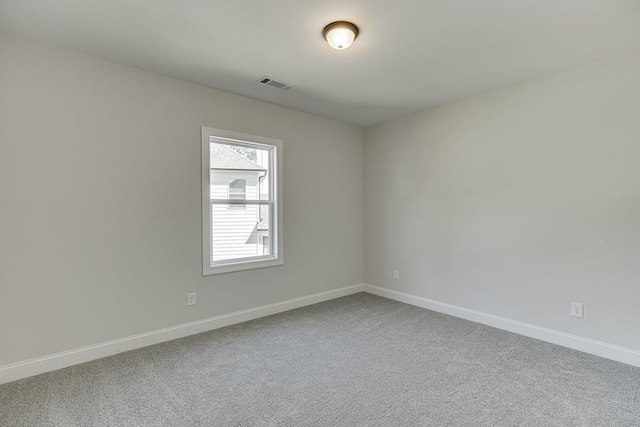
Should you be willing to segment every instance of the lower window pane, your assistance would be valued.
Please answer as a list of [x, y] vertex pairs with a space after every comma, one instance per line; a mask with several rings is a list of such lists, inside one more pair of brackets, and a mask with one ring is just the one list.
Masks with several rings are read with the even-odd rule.
[[235, 208], [229, 209], [230, 205], [218, 204], [212, 204], [212, 263], [248, 258], [252, 258], [272, 255], [271, 245], [272, 241], [270, 219], [271, 206], [265, 205], [240, 205], [240, 209]]

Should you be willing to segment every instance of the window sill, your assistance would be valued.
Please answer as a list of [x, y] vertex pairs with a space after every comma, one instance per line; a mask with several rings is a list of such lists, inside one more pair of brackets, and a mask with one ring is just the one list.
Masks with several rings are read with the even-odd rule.
[[240, 262], [235, 262], [227, 264], [220, 264], [213, 266], [205, 266], [203, 269], [203, 276], [219, 274], [263, 268], [278, 266], [283, 265], [284, 263], [282, 258], [274, 258], [276, 259], [255, 260]]

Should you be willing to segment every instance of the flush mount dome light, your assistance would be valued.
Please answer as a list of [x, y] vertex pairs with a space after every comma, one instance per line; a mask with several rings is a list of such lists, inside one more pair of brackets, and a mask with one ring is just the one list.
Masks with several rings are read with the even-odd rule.
[[359, 31], [357, 26], [350, 22], [344, 21], [338, 21], [328, 24], [323, 30], [323, 35], [328, 44], [333, 48], [339, 50], [345, 49], [351, 46], [351, 45], [358, 35]]

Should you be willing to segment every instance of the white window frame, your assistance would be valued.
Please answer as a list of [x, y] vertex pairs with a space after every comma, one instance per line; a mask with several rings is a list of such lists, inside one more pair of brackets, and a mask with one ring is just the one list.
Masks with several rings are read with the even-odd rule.
[[[282, 168], [283, 162], [282, 141], [275, 139], [202, 126], [202, 234], [203, 276], [260, 268], [284, 265], [283, 248], [283, 175]], [[272, 150], [269, 170], [270, 174], [269, 185], [270, 200], [225, 200], [224, 203], [216, 200], [211, 201], [210, 172], [210, 144], [212, 140], [227, 144]], [[212, 262], [213, 243], [212, 234], [212, 204], [265, 205], [271, 205], [272, 209], [270, 236], [272, 253], [268, 255]]]

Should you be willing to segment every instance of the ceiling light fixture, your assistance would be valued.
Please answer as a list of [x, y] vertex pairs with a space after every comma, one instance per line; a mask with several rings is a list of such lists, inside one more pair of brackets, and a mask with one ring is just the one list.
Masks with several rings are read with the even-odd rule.
[[343, 50], [351, 46], [351, 45], [358, 35], [359, 31], [357, 26], [350, 22], [344, 21], [337, 21], [331, 23], [324, 27], [323, 32], [323, 36], [329, 45], [333, 48], [339, 50]]

